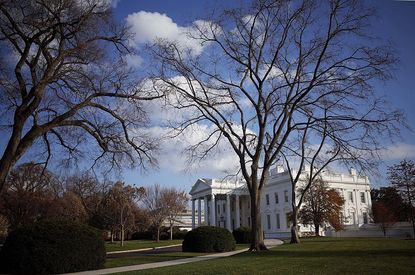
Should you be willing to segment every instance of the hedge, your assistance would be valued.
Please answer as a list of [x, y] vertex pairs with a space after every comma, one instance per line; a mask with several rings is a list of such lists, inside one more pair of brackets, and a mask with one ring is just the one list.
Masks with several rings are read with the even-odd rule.
[[5, 242], [0, 254], [1, 271], [10, 273], [29, 274], [49, 274], [64, 273], [98, 269], [103, 268], [106, 257], [105, 243], [99, 230], [86, 225], [67, 221], [42, 221], [29, 226], [18, 229], [10, 233]]
[[241, 227], [239, 228], [238, 228], [233, 231], [233, 235], [235, 239], [236, 243], [244, 244], [252, 242], [251, 241], [251, 229], [248, 227]]
[[235, 240], [232, 234], [226, 229], [218, 227], [210, 226], [201, 226], [187, 233], [182, 244], [182, 250], [185, 252], [220, 252], [231, 251], [235, 250]]

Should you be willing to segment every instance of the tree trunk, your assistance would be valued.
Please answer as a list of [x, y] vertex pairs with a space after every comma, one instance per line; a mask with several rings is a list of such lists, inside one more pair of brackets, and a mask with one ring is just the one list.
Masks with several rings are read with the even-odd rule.
[[122, 225], [121, 228], [121, 246], [123, 246], [124, 242], [124, 225]]
[[[0, 161], [0, 194], [1, 194], [8, 175], [10, 171], [15, 163], [15, 161], [12, 156], [13, 155], [10, 155], [5, 151], [3, 156]], [[6, 150], [8, 149], [7, 147]]]
[[320, 228], [319, 223], [314, 223], [315, 231], [315, 236], [319, 237], [320, 236], [319, 231], [319, 226]]
[[411, 193], [409, 187], [409, 183], [407, 183], [407, 190], [409, 203], [410, 211], [411, 220], [412, 224], [413, 234], [412, 238], [415, 239], [415, 224], [414, 209], [412, 202], [412, 198]]
[[297, 225], [299, 224], [297, 223], [298, 217], [298, 209], [295, 205], [295, 202], [292, 202], [292, 219], [291, 234], [291, 238], [290, 243], [300, 243], [299, 232], [298, 234], [298, 229]]
[[111, 229], [111, 243], [114, 243], [114, 229]]
[[170, 240], [173, 240], [173, 225], [174, 224], [170, 223]]
[[156, 242], [159, 242], [160, 240], [160, 227], [157, 227]]
[[262, 230], [260, 211], [260, 199], [259, 192], [254, 193], [256, 194], [250, 196], [251, 200], [251, 218], [252, 222], [251, 231], [252, 229], [251, 236], [252, 239], [249, 251], [253, 251], [268, 250], [265, 245], [264, 242], [264, 238]]

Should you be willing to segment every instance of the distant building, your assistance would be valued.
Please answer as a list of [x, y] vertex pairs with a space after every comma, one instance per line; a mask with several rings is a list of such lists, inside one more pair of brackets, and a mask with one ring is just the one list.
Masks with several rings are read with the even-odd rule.
[[[186, 230], [190, 231], [192, 228], [192, 212], [190, 209], [186, 209], [185, 211], [181, 213], [175, 218], [173, 226], [176, 227], [177, 227], [181, 230]], [[169, 220], [166, 219], [163, 223], [163, 226], [169, 227], [170, 225]], [[197, 211], [196, 214], [197, 216]]]
[[[220, 226], [232, 230], [241, 226], [251, 226], [249, 193], [244, 182], [238, 181], [234, 182], [211, 179], [198, 179], [190, 191], [192, 203], [192, 228], [204, 224]], [[269, 180], [262, 191], [261, 206], [261, 218], [263, 231], [266, 237], [288, 237], [290, 233], [289, 213], [291, 212], [291, 187], [289, 173], [279, 166], [270, 173]], [[342, 215], [347, 226], [357, 228], [370, 222], [369, 213], [371, 208], [370, 185], [368, 177], [358, 175], [355, 169], [351, 169], [348, 175], [332, 173], [326, 171], [321, 173], [322, 178], [330, 188], [336, 189], [345, 199]], [[301, 225], [299, 233], [314, 232], [313, 227]], [[300, 179], [307, 177], [307, 172], [302, 172]], [[328, 228], [323, 227], [322, 231]]]

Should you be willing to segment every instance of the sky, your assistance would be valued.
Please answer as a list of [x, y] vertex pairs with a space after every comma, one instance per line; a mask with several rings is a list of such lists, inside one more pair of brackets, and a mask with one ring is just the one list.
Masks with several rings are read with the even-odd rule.
[[[372, 184], [377, 187], [387, 185], [386, 172], [387, 165], [398, 163], [402, 158], [415, 159], [415, 73], [415, 1], [395, 1], [384, 0], [380, 1], [368, 1], [378, 9], [378, 16], [374, 19], [372, 28], [375, 35], [383, 39], [392, 41], [396, 47], [400, 63], [393, 80], [383, 83], [379, 83], [376, 88], [378, 93], [383, 94], [393, 107], [403, 110], [406, 115], [408, 125], [410, 129], [402, 129], [402, 138], [395, 143], [390, 145], [389, 150], [384, 157], [384, 163], [379, 167], [380, 175], [371, 177]], [[209, 6], [218, 4], [218, 1], [177, 0], [173, 1], [132, 1], [122, 0], [117, 2], [114, 11], [117, 20], [127, 22], [142, 23], [137, 28], [133, 27], [133, 31], [140, 33], [137, 43], [149, 42], [157, 35], [182, 39], [177, 33], [184, 27], [188, 26], [195, 20], [202, 18]], [[126, 183], [140, 185], [150, 185], [157, 182], [163, 185], [172, 186], [188, 191], [198, 178], [218, 177], [220, 173], [220, 164], [226, 163], [229, 159], [221, 160], [224, 162], [218, 164], [220, 157], [189, 171], [182, 171], [183, 165], [183, 157], [178, 150], [167, 150], [160, 157], [161, 161], [158, 169], [146, 171], [144, 174], [133, 170], [124, 170], [123, 176]], [[137, 57], [132, 59], [135, 66], [140, 66], [141, 59]], [[239, 1], [226, 1], [226, 5], [232, 5]]]
[[[415, 54], [415, 1], [409, 1], [374, 0], [368, 2], [378, 9], [378, 16], [374, 19], [372, 29], [374, 34], [385, 40], [393, 41], [401, 62], [395, 73], [395, 79], [376, 85], [376, 92], [382, 95], [396, 108], [402, 109], [406, 115], [408, 126], [414, 130], [402, 129], [402, 139], [391, 145], [388, 152], [384, 154], [384, 163], [379, 167], [380, 176], [371, 176], [372, 184], [376, 187], [387, 184], [386, 175], [386, 166], [397, 163], [404, 158], [415, 159]], [[232, 1], [204, 0], [177, 0], [173, 1], [163, 0], [112, 0], [113, 9], [116, 20], [131, 26], [131, 31], [136, 34], [132, 42], [138, 50], [138, 54], [129, 56], [127, 60], [130, 66], [144, 72], [149, 68], [140, 55], [142, 46], [158, 37], [171, 38], [178, 40], [186, 44], [197, 54], [204, 50], [202, 46], [190, 43], [182, 33], [183, 29], [191, 25], [193, 21], [203, 18], [211, 6], [231, 6], [245, 0]], [[126, 183], [141, 186], [147, 186], [156, 183], [168, 186], [173, 186], [185, 191], [190, 191], [191, 186], [199, 178], [205, 178], [220, 177], [223, 167], [230, 167], [236, 163], [236, 159], [229, 155], [218, 155], [192, 168], [190, 173], [186, 167], [185, 158], [181, 151], [184, 146], [180, 140], [170, 142], [162, 146], [161, 153], [158, 157], [160, 167], [142, 172], [138, 170], [123, 170], [121, 176]], [[201, 137], [191, 136], [193, 140]], [[155, 107], [150, 104], [149, 110]], [[164, 115], [151, 113], [150, 115]]]

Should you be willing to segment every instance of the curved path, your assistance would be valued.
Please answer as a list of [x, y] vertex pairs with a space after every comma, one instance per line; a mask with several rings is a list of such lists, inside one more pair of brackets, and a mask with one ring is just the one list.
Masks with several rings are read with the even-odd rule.
[[152, 249], [146, 249], [129, 251], [125, 251], [114, 253], [107, 253], [107, 258], [118, 258], [131, 257], [149, 255], [162, 254], [166, 253], [181, 252], [182, 250], [181, 244], [179, 245], [169, 246], [156, 248]]
[[[213, 254], [194, 257], [161, 262], [127, 266], [112, 268], [89, 271], [74, 273], [69, 273], [72, 274], [86, 275], [107, 274], [125, 272], [141, 270], [162, 267], [172, 266], [176, 265], [196, 262], [219, 258], [226, 257], [241, 253], [246, 251], [249, 249], [245, 249], [228, 252]], [[276, 239], [265, 239], [265, 245], [269, 248], [282, 244], [283, 244], [283, 241]], [[149, 251], [143, 251], [143, 254], [138, 255], [148, 254]], [[156, 250], [161, 250], [165, 248], [153, 249]], [[121, 254], [125, 257], [125, 252]], [[173, 249], [177, 247], [175, 247], [168, 247]], [[182, 248], [179, 246], [180, 250]]]

